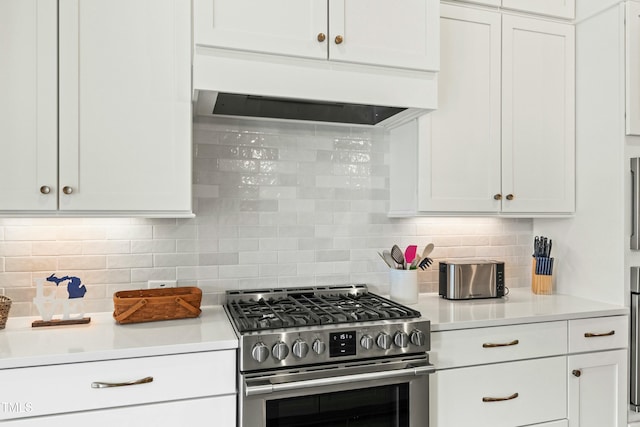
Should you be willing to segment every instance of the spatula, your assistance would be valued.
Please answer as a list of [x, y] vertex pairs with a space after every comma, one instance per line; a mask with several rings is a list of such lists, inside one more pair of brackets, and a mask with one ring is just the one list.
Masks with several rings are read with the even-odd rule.
[[413, 262], [413, 261], [416, 257], [417, 247], [416, 245], [409, 245], [406, 249], [404, 254], [405, 262], [409, 264]]
[[404, 256], [402, 251], [395, 243], [391, 249], [391, 255], [394, 261], [399, 265], [401, 269], [406, 269], [406, 265]]

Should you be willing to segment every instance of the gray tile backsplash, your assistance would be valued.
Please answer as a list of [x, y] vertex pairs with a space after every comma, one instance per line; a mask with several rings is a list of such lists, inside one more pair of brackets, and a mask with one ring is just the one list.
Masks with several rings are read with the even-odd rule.
[[[112, 311], [112, 296], [115, 291], [146, 286], [148, 280], [177, 280], [180, 285], [199, 285], [205, 293], [203, 304], [219, 303], [226, 289], [320, 285], [351, 282], [366, 283], [377, 292], [387, 293], [387, 271], [376, 253], [396, 243], [402, 246], [436, 244], [432, 258], [476, 257], [500, 259], [506, 261], [507, 287], [529, 286], [532, 221], [527, 219], [480, 218], [431, 218], [389, 219], [386, 214], [389, 197], [389, 152], [392, 148], [385, 131], [370, 128], [288, 123], [241, 119], [197, 119], [194, 123], [194, 219], [142, 219], [130, 218], [42, 219], [14, 218], [0, 219], [0, 286], [13, 301], [11, 316], [36, 315], [31, 301], [35, 294], [34, 278], [43, 278], [54, 272], [79, 276], [88, 288], [85, 305], [87, 312]], [[437, 291], [437, 271], [419, 272], [421, 291]]]

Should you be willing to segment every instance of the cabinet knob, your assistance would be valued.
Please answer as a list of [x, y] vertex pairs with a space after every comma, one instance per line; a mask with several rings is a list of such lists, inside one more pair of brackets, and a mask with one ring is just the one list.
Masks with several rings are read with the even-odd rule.
[[506, 197], [506, 199], [510, 201], [514, 199], [515, 196], [512, 194], [508, 194]]
[[340, 45], [339, 44], [343, 43], [344, 39], [343, 36], [339, 35], [335, 37], [335, 44], [336, 44]]
[[326, 35], [323, 33], [319, 33], [317, 36], [318, 43], [319, 42], [324, 42], [326, 39]]
[[581, 375], [581, 370], [575, 369], [577, 370], [573, 370], [572, 373], [575, 377], [580, 377]]
[[497, 194], [496, 194], [492, 197], [496, 200], [500, 200], [502, 199], [502, 195], [499, 193]]
[[73, 193], [73, 188], [69, 186], [65, 186], [64, 188], [63, 186], [63, 193], [68, 195]]
[[41, 186], [40, 189], [41, 194], [49, 194], [51, 192], [51, 188], [48, 186]]

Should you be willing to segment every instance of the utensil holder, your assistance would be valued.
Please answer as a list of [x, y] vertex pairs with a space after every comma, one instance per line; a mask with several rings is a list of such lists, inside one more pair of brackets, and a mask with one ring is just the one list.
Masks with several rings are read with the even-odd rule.
[[549, 295], [553, 293], [553, 274], [549, 275], [544, 275], [536, 274], [536, 260], [534, 257], [532, 260], [532, 281], [531, 285], [533, 294], [545, 295]]
[[6, 323], [11, 305], [12, 302], [11, 299], [5, 296], [0, 296], [0, 329], [4, 329], [6, 325]]
[[415, 304], [418, 300], [418, 279], [417, 270], [389, 269], [390, 285], [390, 298], [397, 302], [405, 304]]

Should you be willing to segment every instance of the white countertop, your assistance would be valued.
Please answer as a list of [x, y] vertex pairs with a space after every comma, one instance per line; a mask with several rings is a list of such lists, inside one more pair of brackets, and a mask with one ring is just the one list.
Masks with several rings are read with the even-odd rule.
[[[31, 322], [37, 319], [28, 317], [9, 318], [6, 329], [0, 331], [0, 369], [67, 363], [176, 354], [180, 353], [234, 349], [238, 348], [238, 340], [221, 306], [204, 307], [200, 318], [121, 325], [116, 324], [110, 313], [91, 314], [91, 324], [81, 325], [31, 328]], [[409, 306], [420, 311], [423, 317], [431, 321], [431, 331], [438, 331], [596, 317], [628, 314], [628, 308], [565, 295], [535, 295], [527, 288], [514, 288], [507, 297], [500, 299], [453, 301], [444, 300], [436, 294], [421, 294], [418, 303]]]
[[119, 325], [115, 323], [111, 313], [90, 314], [91, 320], [90, 324], [32, 328], [30, 323], [38, 318], [25, 317], [9, 318], [5, 329], [0, 331], [0, 369], [55, 364], [151, 356], [230, 349], [237, 349], [238, 340], [221, 306], [203, 307], [201, 315], [196, 318]]
[[507, 297], [499, 299], [463, 300], [451, 301], [440, 298], [438, 294], [421, 294], [417, 303], [408, 306], [420, 311], [423, 317], [431, 321], [431, 331], [438, 331], [540, 322], [618, 315], [629, 315], [629, 309], [623, 306], [618, 306], [566, 295], [534, 295], [529, 288], [513, 288]]

